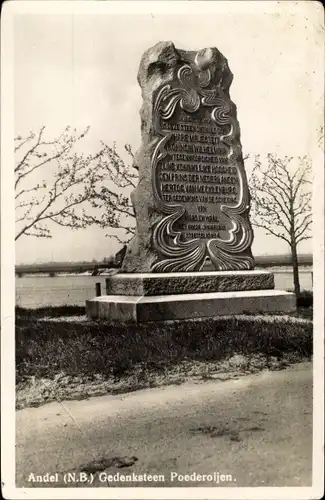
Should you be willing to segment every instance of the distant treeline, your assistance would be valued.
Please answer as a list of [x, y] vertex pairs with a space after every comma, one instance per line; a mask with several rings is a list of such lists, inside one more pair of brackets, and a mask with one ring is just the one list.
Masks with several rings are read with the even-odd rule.
[[[292, 258], [290, 254], [286, 254], [282, 255], [277, 255], [271, 256], [273, 255], [257, 256], [255, 258], [255, 262], [256, 266], [261, 267], [285, 266], [290, 266], [292, 263]], [[305, 266], [313, 264], [313, 254], [302, 254], [298, 256], [298, 263]]]
[[[95, 275], [100, 273], [100, 270], [111, 268], [119, 268], [119, 264], [113, 261], [93, 262], [54, 262], [38, 264], [29, 264], [17, 265], [15, 269], [17, 275], [44, 273], [52, 274], [61, 273], [77, 273], [90, 272]], [[256, 267], [291, 266], [291, 255], [268, 255], [266, 256], [256, 256], [255, 261]], [[312, 265], [313, 261], [312, 254], [301, 254], [298, 259], [300, 265]]]
[[118, 268], [119, 266], [113, 262], [109, 263], [105, 262], [98, 263], [90, 262], [77, 262], [73, 263], [69, 262], [53, 262], [49, 263], [20, 265], [15, 266], [15, 271], [16, 275], [32, 274], [43, 273], [49, 274], [64, 273], [79, 273], [90, 272], [95, 275], [99, 273], [101, 269]]

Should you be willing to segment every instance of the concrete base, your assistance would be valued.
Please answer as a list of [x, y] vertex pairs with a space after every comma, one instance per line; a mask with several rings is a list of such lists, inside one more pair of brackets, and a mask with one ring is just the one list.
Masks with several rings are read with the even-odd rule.
[[191, 294], [215, 292], [262, 290], [274, 289], [274, 277], [273, 273], [261, 270], [253, 270], [251, 271], [199, 272], [177, 273], [119, 273], [106, 279], [106, 295], [113, 295], [140, 296], [155, 296], [181, 294]]
[[89, 317], [95, 319], [103, 319], [120, 322], [142, 322], [186, 319], [204, 317], [211, 317], [249, 313], [261, 314], [278, 312], [285, 313], [296, 311], [295, 294], [287, 292], [272, 290], [252, 290], [248, 291], [178, 294], [161, 296], [142, 296], [110, 295], [98, 297], [86, 301], [86, 312]]

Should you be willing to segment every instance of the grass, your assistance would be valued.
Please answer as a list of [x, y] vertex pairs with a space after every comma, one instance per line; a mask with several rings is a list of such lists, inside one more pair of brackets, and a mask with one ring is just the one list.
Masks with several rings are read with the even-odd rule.
[[280, 357], [285, 353], [294, 351], [310, 357], [312, 350], [312, 324], [308, 322], [276, 321], [266, 322], [262, 319], [250, 321], [237, 318], [190, 320], [192, 321], [172, 321], [161, 323], [150, 323], [139, 325], [113, 325], [103, 322], [86, 321], [78, 322], [57, 322], [48, 320], [40, 321], [31, 317], [17, 315], [16, 323], [16, 355], [17, 381], [26, 376], [47, 377], [52, 378], [60, 372], [73, 376], [77, 375], [92, 376], [97, 373], [107, 377], [113, 376], [117, 378], [131, 372], [140, 364], [146, 369], [160, 370], [188, 359], [199, 361], [217, 361], [231, 356], [235, 353], [246, 355], [255, 353]]
[[280, 369], [292, 363], [310, 359], [312, 355], [312, 308], [302, 306], [294, 316], [262, 316], [245, 315], [234, 317], [210, 318], [182, 321], [172, 321], [122, 325], [88, 320], [85, 315], [85, 307], [63, 306], [43, 308], [32, 310], [16, 307], [16, 358], [17, 408], [36, 406], [57, 399], [81, 399], [100, 394], [127, 392], [141, 388], [183, 383], [190, 378], [198, 377], [200, 381], [225, 380], [265, 369]]

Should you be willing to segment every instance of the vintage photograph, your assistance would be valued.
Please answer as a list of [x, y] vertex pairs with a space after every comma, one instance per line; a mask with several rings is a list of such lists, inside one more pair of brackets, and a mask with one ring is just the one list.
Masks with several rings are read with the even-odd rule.
[[2, 77], [1, 102], [2, 186], [2, 376], [6, 383], [6, 443], [8, 463], [2, 465], [4, 498], [245, 498], [322, 498], [323, 421], [324, 263], [324, 10], [320, 2], [181, 1], [125, 2], [90, 0], [82, 2], [5, 2], [2, 12]]

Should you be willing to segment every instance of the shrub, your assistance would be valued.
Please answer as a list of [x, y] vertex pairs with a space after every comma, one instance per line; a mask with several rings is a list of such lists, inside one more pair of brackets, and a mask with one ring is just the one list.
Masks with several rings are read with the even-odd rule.
[[16, 313], [16, 318], [18, 321], [22, 319], [35, 319], [47, 317], [52, 318], [57, 317], [81, 316], [85, 315], [85, 306], [71, 306], [63, 305], [65, 306], [49, 307], [51, 306], [34, 309], [29, 309], [17, 306], [15, 311]]
[[314, 292], [305, 290], [300, 293], [299, 297], [297, 297], [297, 306], [298, 308], [303, 307], [303, 308], [312, 307], [313, 305], [313, 293]]

